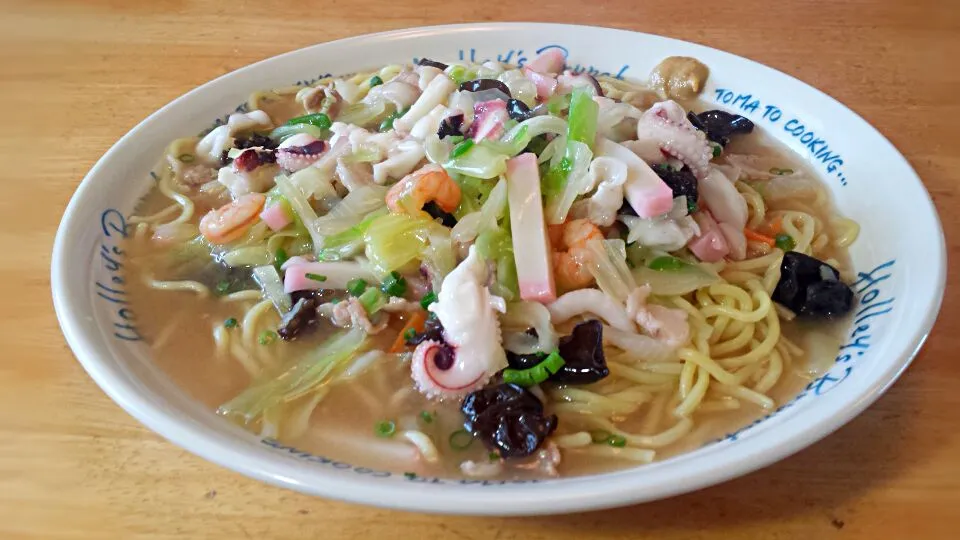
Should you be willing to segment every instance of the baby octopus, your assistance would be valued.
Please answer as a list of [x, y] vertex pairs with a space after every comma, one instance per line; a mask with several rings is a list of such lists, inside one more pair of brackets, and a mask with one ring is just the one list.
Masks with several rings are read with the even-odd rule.
[[491, 294], [486, 286], [488, 275], [487, 265], [472, 246], [466, 259], [455, 268], [444, 280], [436, 302], [428, 308], [436, 315], [443, 327], [443, 341], [431, 339], [421, 342], [415, 349], [412, 361], [411, 374], [419, 390], [429, 398], [460, 397], [484, 386], [493, 374], [507, 366], [506, 355], [501, 346], [500, 326], [497, 312], [505, 312], [506, 307], [503, 299]]

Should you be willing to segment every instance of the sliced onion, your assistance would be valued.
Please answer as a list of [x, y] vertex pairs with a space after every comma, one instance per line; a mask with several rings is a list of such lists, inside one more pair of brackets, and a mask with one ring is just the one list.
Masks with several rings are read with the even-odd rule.
[[651, 337], [637, 333], [625, 331], [605, 325], [603, 325], [603, 338], [605, 342], [648, 362], [663, 362], [676, 358], [675, 349]]
[[[500, 316], [503, 333], [504, 348], [518, 354], [529, 354], [539, 352], [550, 353], [558, 348], [559, 338], [553, 327], [549, 310], [543, 305], [537, 302], [523, 301], [508, 304], [506, 312]], [[531, 335], [526, 331], [532, 327], [536, 332], [536, 336]]]
[[719, 282], [720, 278], [714, 273], [705, 269], [698, 265], [691, 265], [690, 267], [674, 270], [659, 271], [642, 266], [637, 267], [632, 272], [637, 284], [650, 286], [652, 293], [656, 295], [683, 295], [709, 285]]
[[291, 307], [290, 302], [290, 298], [284, 291], [283, 284], [277, 271], [272, 265], [266, 265], [257, 267], [253, 269], [253, 275], [255, 279], [260, 286], [266, 298], [270, 300], [281, 315], [289, 311]]

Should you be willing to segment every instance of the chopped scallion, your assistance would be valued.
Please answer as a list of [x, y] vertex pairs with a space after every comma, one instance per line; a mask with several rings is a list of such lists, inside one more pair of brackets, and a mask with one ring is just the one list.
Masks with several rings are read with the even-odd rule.
[[234, 328], [238, 326], [238, 320], [232, 317], [227, 319], [224, 322], [224, 327], [228, 329]]
[[780, 175], [794, 174], [794, 170], [787, 168], [779, 168], [775, 167], [769, 170], [770, 174]]
[[397, 271], [392, 271], [383, 282], [381, 286], [382, 291], [392, 296], [400, 297], [404, 295], [407, 289], [407, 284], [404, 278]]
[[796, 245], [795, 241], [789, 234], [781, 233], [775, 236], [775, 243], [776, 247], [784, 251], [790, 251], [794, 249]]
[[451, 448], [458, 451], [467, 449], [474, 441], [474, 436], [462, 428], [452, 433], [449, 437], [449, 444]]
[[502, 458], [501, 457], [497, 452], [493, 451], [489, 452], [488, 457], [489, 461], [494, 462], [498, 461]]
[[659, 271], [674, 271], [681, 270], [689, 264], [680, 259], [668, 255], [664, 255], [655, 258], [648, 263], [648, 268]]
[[609, 446], [620, 448], [625, 447], [627, 443], [626, 439], [622, 436], [618, 435], [611, 435], [606, 442]]
[[277, 332], [267, 330], [262, 332], [258, 338], [258, 343], [261, 345], [269, 345], [275, 342], [278, 338]]
[[421, 307], [426, 310], [430, 305], [438, 300], [436, 293], [432, 291], [430, 291], [421, 298], [420, 303]]
[[409, 480], [413, 480], [417, 478], [417, 474], [413, 472], [404, 472], [403, 475]]
[[379, 75], [375, 75], [369, 79], [369, 87], [371, 88], [384, 84], [384, 82], [381, 77], [377, 76]]
[[434, 420], [434, 414], [428, 411], [424, 410], [425, 411], [421, 411], [420, 415], [419, 415], [422, 421], [429, 424], [433, 422]]
[[281, 247], [276, 250], [274, 257], [274, 264], [278, 272], [279, 273], [283, 264], [289, 259], [289, 257], [285, 250]]
[[216, 287], [216, 291], [218, 295], [225, 295], [229, 291], [230, 287], [230, 282], [226, 280], [222, 280], [217, 283]]
[[697, 211], [698, 207], [696, 202], [695, 202], [689, 198], [687, 200], [687, 206], [688, 214], [691, 214]]
[[393, 124], [395, 120], [402, 117], [406, 112], [405, 108], [404, 110], [398, 110], [392, 113], [385, 118], [381, 123], [379, 128], [380, 132], [384, 132], [388, 131], [393, 128]]
[[403, 337], [404, 341], [407, 343], [411, 342], [415, 337], [417, 333], [415, 328], [409, 328], [404, 332]]
[[395, 434], [396, 430], [396, 425], [393, 421], [387, 420], [382, 420], [384, 421], [377, 422], [374, 427], [374, 430], [377, 436], [382, 437], [391, 437]]
[[327, 277], [323, 275], [312, 273], [305, 273], [305, 277], [308, 279], [319, 282], [323, 282], [327, 280]]
[[595, 430], [590, 432], [592, 442], [598, 444], [602, 443], [606, 443], [611, 436], [610, 432], [603, 430]]
[[714, 158], [720, 156], [722, 152], [722, 146], [718, 144], [714, 144], [713, 147], [712, 154]]
[[516, 369], [506, 369], [502, 372], [503, 382], [525, 387], [533, 386], [544, 382], [552, 375], [558, 372], [563, 366], [565, 362], [558, 352], [554, 351], [539, 363], [529, 368], [520, 370]]
[[353, 296], [359, 297], [368, 287], [368, 283], [364, 279], [360, 278], [355, 278], [350, 280], [347, 284], [346, 289], [349, 294]]
[[465, 154], [473, 147], [475, 143], [472, 139], [465, 139], [453, 148], [450, 154], [450, 158], [453, 159], [457, 158]]
[[329, 129], [333, 123], [327, 114], [321, 112], [297, 117], [291, 119], [286, 122], [286, 125], [307, 124], [312, 125], [321, 129]]

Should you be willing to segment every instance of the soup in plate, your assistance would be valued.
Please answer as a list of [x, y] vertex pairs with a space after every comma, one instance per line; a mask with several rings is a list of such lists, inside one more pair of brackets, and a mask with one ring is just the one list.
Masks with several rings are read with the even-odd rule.
[[572, 73], [556, 51], [548, 51], [525, 65], [444, 63], [423, 58], [415, 65], [393, 65], [302, 86], [255, 92], [242, 110], [204, 135], [174, 140], [165, 151], [155, 187], [137, 207], [127, 245], [132, 302], [156, 362], [193, 397], [264, 438], [352, 464], [425, 476], [516, 479], [579, 475], [647, 463], [706, 444], [776, 408], [831, 363], [853, 298], [847, 249], [859, 233], [857, 224], [839, 215], [822, 183], [800, 160], [741, 116], [712, 108], [697, 98], [710, 70], [693, 58], [667, 57], [644, 82]]

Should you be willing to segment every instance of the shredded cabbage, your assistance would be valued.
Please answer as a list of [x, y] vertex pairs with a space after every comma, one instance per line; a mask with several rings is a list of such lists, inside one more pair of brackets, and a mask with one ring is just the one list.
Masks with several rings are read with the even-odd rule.
[[[558, 349], [559, 337], [552, 325], [549, 310], [540, 302], [523, 301], [508, 304], [506, 312], [500, 317], [502, 327], [504, 348], [518, 354], [530, 354], [540, 352], [548, 354]], [[536, 331], [536, 337], [527, 332], [531, 327]]]
[[338, 261], [356, 255], [363, 251], [364, 243], [363, 235], [373, 221], [387, 213], [386, 208], [381, 208], [370, 213], [359, 223], [341, 232], [325, 237], [323, 247], [318, 250], [318, 260], [325, 261]]
[[495, 178], [506, 172], [506, 162], [510, 156], [500, 152], [487, 145], [479, 144], [473, 146], [469, 151], [458, 157], [447, 161], [443, 166], [449, 173], [457, 173], [481, 179], [488, 179]]
[[626, 262], [626, 252], [624, 242], [620, 240], [603, 240], [595, 239], [587, 242], [586, 246], [588, 255], [586, 259], [587, 269], [596, 280], [599, 287], [604, 293], [622, 303], [626, 301], [627, 297], [637, 286], [633, 276]]
[[225, 416], [238, 418], [246, 423], [250, 423], [263, 415], [268, 411], [305, 395], [332, 378], [335, 373], [340, 370], [363, 349], [368, 340], [366, 333], [359, 326], [347, 331], [338, 333], [313, 352], [309, 353], [275, 376], [269, 375], [260, 377], [236, 397], [219, 407], [218, 413]]
[[368, 102], [360, 102], [346, 107], [337, 117], [337, 121], [347, 124], [353, 124], [359, 126], [367, 126], [373, 124], [377, 124], [387, 115], [386, 100], [380, 97], [377, 99], [372, 99]]
[[301, 133], [310, 135], [318, 139], [326, 138], [328, 134], [326, 130], [310, 124], [302, 123], [303, 124], [285, 125], [279, 126], [270, 132], [269, 136], [270, 138], [281, 142], [288, 138]]
[[566, 219], [571, 207], [578, 196], [587, 192], [590, 186], [589, 166], [594, 154], [586, 144], [578, 141], [568, 141], [565, 155], [559, 159], [557, 165], [551, 168], [544, 180], [544, 187], [546, 201], [545, 208], [545, 218], [548, 224], [562, 224]]
[[322, 247], [323, 237], [317, 230], [315, 224], [318, 218], [316, 213], [305, 196], [296, 185], [294, 185], [286, 175], [280, 174], [275, 177], [276, 185], [282, 195], [290, 204], [294, 214], [304, 225], [309, 233], [315, 249]]
[[422, 259], [427, 248], [430, 244], [430, 236], [436, 235], [449, 237], [449, 230], [434, 221], [425, 213], [414, 215], [403, 213], [388, 213], [373, 220], [363, 234], [366, 255], [374, 272], [382, 278], [415, 260]]
[[385, 195], [389, 188], [372, 184], [362, 186], [352, 191], [338, 204], [332, 208], [328, 214], [318, 219], [315, 223], [315, 228], [320, 235], [333, 235], [344, 231], [360, 222], [371, 213], [381, 209], [385, 207]]
[[252, 272], [254, 278], [260, 286], [265, 297], [270, 300], [281, 315], [290, 310], [291, 306], [290, 296], [284, 292], [283, 284], [278, 272], [273, 265], [265, 265], [254, 268]]

